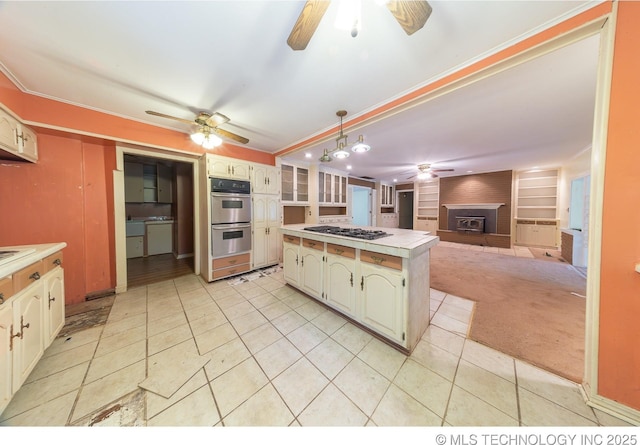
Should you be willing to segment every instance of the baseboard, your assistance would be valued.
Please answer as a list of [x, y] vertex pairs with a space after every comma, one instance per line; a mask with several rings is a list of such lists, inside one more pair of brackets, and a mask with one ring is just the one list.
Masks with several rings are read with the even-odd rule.
[[85, 301], [88, 301], [114, 295], [116, 293], [116, 289], [105, 289], [107, 290], [98, 291], [90, 293], [85, 295]]
[[583, 393], [587, 400], [587, 405], [604, 412], [612, 416], [634, 425], [640, 426], [640, 411], [634, 409], [598, 395], [589, 397], [585, 389]]

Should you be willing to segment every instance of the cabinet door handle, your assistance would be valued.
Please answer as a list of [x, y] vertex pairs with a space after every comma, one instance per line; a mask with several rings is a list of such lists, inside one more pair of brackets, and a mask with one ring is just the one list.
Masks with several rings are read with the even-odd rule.
[[27, 323], [26, 326], [23, 322], [23, 316], [21, 316], [20, 324], [21, 323], [20, 337], [23, 338], [24, 334], [23, 332], [26, 327], [27, 329], [30, 327], [30, 323]]
[[13, 334], [13, 325], [11, 325], [10, 328], [10, 339], [9, 350], [12, 351], [13, 349], [13, 339], [16, 338], [22, 338], [22, 333], [20, 332]]
[[364, 275], [361, 279], [361, 290], [364, 290]]
[[352, 288], [353, 286], [353, 272], [351, 272], [350, 280], [350, 284]]
[[296, 265], [298, 265], [298, 254], [296, 257]]
[[51, 293], [49, 293], [48, 302], [49, 302], [48, 305], [50, 310], [51, 308], [51, 302], [55, 302], [55, 297], [52, 298], [51, 295]]
[[40, 275], [37, 271], [35, 272], [29, 276], [29, 279], [38, 280], [42, 277]]
[[301, 258], [301, 263], [300, 264], [302, 268], [304, 264], [304, 257]]

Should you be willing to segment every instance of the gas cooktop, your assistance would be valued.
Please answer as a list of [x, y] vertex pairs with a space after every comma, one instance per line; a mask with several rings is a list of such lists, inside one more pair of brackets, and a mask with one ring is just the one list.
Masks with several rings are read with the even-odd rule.
[[303, 229], [306, 230], [319, 233], [336, 235], [366, 240], [373, 240], [392, 235], [383, 231], [377, 230], [368, 230], [357, 228], [343, 228], [335, 226], [315, 226], [313, 227], [307, 227]]

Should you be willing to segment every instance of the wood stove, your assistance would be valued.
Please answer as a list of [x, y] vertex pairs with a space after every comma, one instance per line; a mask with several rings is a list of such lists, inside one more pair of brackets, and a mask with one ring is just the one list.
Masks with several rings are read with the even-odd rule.
[[456, 218], [456, 230], [464, 232], [474, 232], [483, 233], [485, 229], [485, 216], [460, 216]]

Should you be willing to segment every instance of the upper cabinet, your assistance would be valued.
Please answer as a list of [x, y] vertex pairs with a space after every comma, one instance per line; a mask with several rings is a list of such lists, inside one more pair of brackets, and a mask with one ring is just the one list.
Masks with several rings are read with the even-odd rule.
[[281, 172], [279, 168], [267, 165], [259, 164], [254, 164], [250, 166], [251, 176], [252, 192], [260, 194], [272, 194], [276, 195], [280, 193], [280, 188], [281, 184], [280, 177]]
[[209, 177], [238, 179], [249, 180], [250, 178], [250, 165], [249, 163], [232, 158], [207, 154], [206, 156], [207, 168], [207, 174]]
[[281, 164], [281, 182], [282, 200], [283, 204], [309, 204], [309, 169], [302, 167], [286, 164]]
[[125, 202], [132, 203], [172, 203], [172, 168], [166, 165], [160, 163], [156, 164], [146, 164], [138, 162], [124, 162], [125, 191]]
[[348, 176], [336, 171], [322, 170], [318, 174], [319, 199], [318, 201], [320, 205], [339, 205], [343, 206], [347, 204], [347, 190]]
[[380, 202], [381, 207], [394, 207], [394, 189], [393, 185], [389, 185], [387, 184], [381, 183]]
[[21, 160], [35, 162], [38, 160], [37, 137], [34, 131], [24, 125], [0, 108], [0, 159], [11, 160]]

